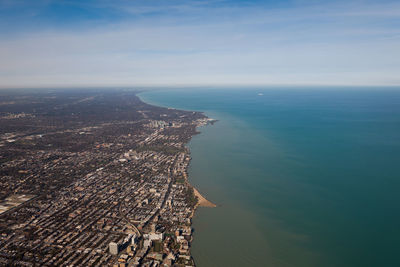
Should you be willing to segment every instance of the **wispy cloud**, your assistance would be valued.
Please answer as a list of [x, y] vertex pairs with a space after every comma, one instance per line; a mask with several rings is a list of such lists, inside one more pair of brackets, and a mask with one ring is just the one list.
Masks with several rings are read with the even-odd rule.
[[[278, 4], [245, 4], [241, 2], [223, 1], [200, 2], [196, 1], [150, 2], [115, 1], [91, 1], [83, 3], [75, 1], [58, 1], [64, 5], [71, 5], [79, 10], [92, 9], [87, 16], [75, 16], [70, 25], [59, 25], [47, 22], [37, 28], [25, 30], [19, 28], [11, 34], [3, 34], [0, 43], [0, 74], [1, 86], [92, 85], [179, 84], [361, 84], [400, 84], [400, 18], [397, 14], [400, 6], [395, 2], [331, 2], [327, 4], [319, 1]], [[43, 1], [40, 6], [35, 6], [36, 14], [45, 14], [56, 11], [50, 8], [54, 2]], [[94, 10], [112, 15], [92, 16]], [[39, 20], [48, 21], [41, 15], [35, 15]]]

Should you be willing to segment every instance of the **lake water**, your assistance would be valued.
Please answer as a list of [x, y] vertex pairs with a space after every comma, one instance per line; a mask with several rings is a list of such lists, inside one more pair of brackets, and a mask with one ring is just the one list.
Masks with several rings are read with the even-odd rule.
[[400, 266], [400, 115], [400, 90], [383, 88], [268, 88], [262, 89], [175, 89], [148, 91], [139, 95], [146, 102], [180, 109], [202, 111], [210, 117], [219, 120], [216, 124], [200, 128], [201, 134], [194, 137], [189, 145], [193, 157], [189, 170], [189, 181], [211, 201], [217, 204], [218, 208], [199, 208], [194, 219], [195, 232], [192, 253], [198, 267], [216, 266]]

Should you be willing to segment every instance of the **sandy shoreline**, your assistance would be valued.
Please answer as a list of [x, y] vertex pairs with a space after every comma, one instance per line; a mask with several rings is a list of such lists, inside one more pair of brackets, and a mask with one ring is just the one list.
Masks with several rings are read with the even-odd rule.
[[196, 206], [205, 207], [212, 207], [212, 208], [216, 207], [216, 205], [208, 200], [200, 194], [200, 193], [197, 189], [193, 187], [194, 193], [197, 198], [198, 198], [198, 202]]

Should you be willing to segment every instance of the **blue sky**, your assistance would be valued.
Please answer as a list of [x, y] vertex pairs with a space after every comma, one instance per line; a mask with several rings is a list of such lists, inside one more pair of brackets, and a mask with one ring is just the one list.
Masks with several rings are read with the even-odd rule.
[[290, 1], [160, 1], [96, 0], [85, 1], [63, 0], [0, 0], [0, 87], [95, 86], [106, 86], [213, 85], [400, 85], [400, 1], [308, 1], [304, 0]]

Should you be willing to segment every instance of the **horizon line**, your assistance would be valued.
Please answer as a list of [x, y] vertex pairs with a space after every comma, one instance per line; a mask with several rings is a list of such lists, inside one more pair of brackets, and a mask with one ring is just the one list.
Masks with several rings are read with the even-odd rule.
[[224, 88], [228, 87], [233, 88], [249, 87], [247, 88], [262, 87], [266, 88], [277, 87], [334, 87], [357, 88], [363, 87], [372, 88], [370, 87], [399, 88], [400, 90], [400, 84], [148, 84], [126, 85], [80, 85], [76, 84], [74, 85], [54, 85], [32, 86], [0, 86], [0, 90], [13, 90], [36, 89], [136, 89], [179, 88], [208, 88], [206, 87]]

